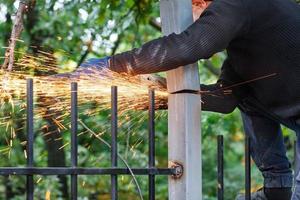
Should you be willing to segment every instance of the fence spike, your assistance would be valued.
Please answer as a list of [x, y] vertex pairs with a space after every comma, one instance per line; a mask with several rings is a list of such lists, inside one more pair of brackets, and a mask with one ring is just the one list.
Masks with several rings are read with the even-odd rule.
[[245, 141], [245, 190], [246, 200], [251, 200], [251, 164], [250, 149], [251, 141], [250, 143], [250, 139], [247, 135]]
[[[33, 83], [33, 79], [27, 79], [27, 89], [26, 87], [27, 95], [27, 121], [26, 119], [27, 127], [27, 167], [33, 167], [34, 165], [34, 154], [33, 150], [34, 136], [34, 129], [33, 114], [34, 116], [33, 109]], [[33, 200], [34, 198], [34, 188], [33, 175], [27, 175], [26, 188], [27, 189], [26, 198], [28, 200]]]
[[[151, 89], [149, 91], [149, 120], [148, 118], [149, 122], [149, 168], [154, 168], [155, 166], [155, 91]], [[155, 200], [155, 175], [149, 175], [149, 200]]]
[[[71, 85], [71, 166], [72, 168], [76, 168], [78, 164], [78, 143], [77, 139], [78, 125], [78, 99], [78, 85], [76, 82], [72, 82]], [[78, 196], [78, 179], [77, 174], [72, 174], [71, 177], [71, 198], [72, 200], [76, 200]]]
[[217, 148], [218, 156], [217, 154], [218, 160], [217, 164], [218, 172], [218, 177], [217, 194], [218, 200], [223, 200], [224, 198], [224, 142], [223, 135], [218, 135], [217, 140], [218, 146], [217, 144]]
[[[117, 140], [118, 118], [118, 104], [118, 94], [117, 88], [116, 86], [112, 86], [111, 89], [111, 143], [111, 161], [112, 167], [117, 167], [118, 164], [117, 155], [118, 157]], [[117, 192], [118, 184], [118, 178], [116, 174], [115, 175], [111, 175], [111, 199], [113, 200], [117, 200], [118, 198], [118, 190]]]

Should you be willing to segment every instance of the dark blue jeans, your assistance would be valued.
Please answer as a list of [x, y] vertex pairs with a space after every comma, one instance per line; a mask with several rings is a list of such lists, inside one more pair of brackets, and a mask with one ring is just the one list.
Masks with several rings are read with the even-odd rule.
[[[264, 178], [264, 187], [272, 188], [279, 187], [293, 187], [293, 174], [290, 163], [286, 155], [286, 149], [284, 144], [283, 137], [280, 125], [280, 122], [275, 121], [268, 118], [255, 112], [251, 113], [246, 113], [242, 112], [242, 117], [244, 125], [245, 133], [250, 137], [251, 143], [251, 154], [252, 158], [261, 172]], [[300, 200], [300, 174], [296, 173], [296, 188], [293, 195], [293, 200]], [[300, 150], [300, 129], [295, 122], [295, 127], [292, 127], [297, 134], [297, 144]], [[300, 157], [300, 152], [297, 152], [297, 157]]]
[[246, 134], [250, 137], [251, 145], [250, 150], [252, 158], [264, 177], [264, 186], [269, 188], [280, 187], [293, 187], [293, 176], [290, 163], [286, 155], [286, 149], [284, 144], [282, 132], [279, 123], [275, 121], [269, 119], [257, 113], [246, 114], [242, 112], [242, 117]]

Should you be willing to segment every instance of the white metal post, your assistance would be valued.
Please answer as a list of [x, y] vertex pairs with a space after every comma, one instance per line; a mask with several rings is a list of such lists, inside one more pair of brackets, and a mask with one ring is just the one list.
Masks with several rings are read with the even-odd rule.
[[[169, 159], [170, 167], [177, 165], [183, 165], [183, 175], [177, 178], [171, 177], [169, 179], [169, 200], [202, 200], [202, 177], [201, 154], [201, 140], [200, 117], [201, 109], [200, 96], [192, 94], [173, 94], [169, 96], [168, 111], [168, 141]], [[193, 21], [192, 14], [192, 7], [191, 0], [160, 0], [160, 12], [162, 24], [162, 30], [165, 35], [175, 32], [175, 33], [179, 33], [186, 29]], [[167, 81], [169, 93], [184, 89], [199, 90], [200, 88], [198, 69], [196, 63], [167, 72]]]

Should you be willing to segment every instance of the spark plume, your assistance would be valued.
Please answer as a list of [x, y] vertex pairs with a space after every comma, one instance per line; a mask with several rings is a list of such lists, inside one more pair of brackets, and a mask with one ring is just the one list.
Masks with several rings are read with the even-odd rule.
[[[10, 135], [6, 135], [6, 140], [7, 148], [0, 149], [0, 153], [5, 153], [9, 155], [12, 148], [12, 141], [15, 137], [15, 127], [11, 123], [17, 120], [24, 121], [26, 116], [24, 111], [26, 110], [26, 79], [30, 78], [34, 81], [35, 115], [35, 120], [51, 120], [59, 132], [70, 129], [70, 122], [65, 120], [70, 118], [70, 109], [71, 93], [70, 86], [71, 82], [78, 82], [78, 98], [79, 116], [83, 115], [91, 117], [98, 115], [100, 112], [109, 110], [111, 101], [111, 86], [118, 86], [118, 102], [119, 126], [124, 126], [129, 128], [133, 136], [138, 128], [138, 124], [140, 124], [147, 119], [146, 112], [140, 112], [134, 115], [129, 113], [133, 110], [146, 110], [148, 107], [148, 91], [150, 87], [156, 91], [156, 96], [155, 100], [157, 109], [166, 108], [167, 98], [168, 94], [165, 87], [142, 76], [128, 76], [123, 74], [119, 74], [106, 69], [97, 69], [92, 67], [83, 71], [80, 69], [75, 72], [71, 73], [58, 74], [59, 68], [55, 56], [51, 53], [38, 50], [37, 55], [25, 54], [19, 51], [20, 58], [15, 62], [14, 71], [10, 72], [0, 71], [0, 126], [6, 126], [7, 132], [11, 128]], [[43, 131], [43, 138], [53, 133], [53, 129], [47, 126], [44, 126], [39, 129]], [[16, 106], [19, 112], [24, 113], [16, 116], [14, 112]], [[70, 144], [66, 142], [58, 149], [62, 149]], [[102, 134], [107, 133], [108, 126], [102, 130]], [[83, 105], [87, 109], [79, 109]], [[166, 115], [163, 112], [157, 115]], [[17, 127], [20, 129], [25, 128], [23, 123], [23, 127]], [[78, 134], [87, 134], [87, 132]], [[110, 118], [109, 113], [107, 118]]]
[[[121, 115], [131, 110], [143, 110], [147, 108], [148, 100], [148, 91], [149, 87], [156, 89], [156, 102], [157, 108], [164, 106], [168, 94], [165, 89], [154, 85], [149, 81], [143, 80], [139, 77], [126, 77], [116, 73], [106, 70], [99, 71], [91, 68], [88, 75], [84, 74], [76, 73], [75, 77], [68, 78], [59, 75], [50, 77], [32, 76], [15, 72], [8, 75], [4, 72], [0, 72], [0, 78], [2, 82], [0, 86], [1, 97], [2, 103], [10, 103], [13, 107], [17, 102], [13, 100], [20, 99], [25, 99], [26, 95], [26, 78], [33, 78], [34, 82], [34, 90], [36, 106], [36, 117], [51, 117], [59, 112], [63, 113], [53, 120], [60, 129], [67, 129], [61, 122], [63, 118], [69, 115], [71, 94], [70, 87], [70, 82], [78, 82], [78, 101], [79, 105], [87, 103], [95, 103], [98, 105], [96, 109], [89, 109], [83, 112], [90, 116], [96, 115], [99, 111], [110, 108], [110, 95], [111, 91], [110, 86], [114, 85], [118, 86], [118, 98], [119, 114]], [[26, 104], [20, 106], [25, 108]], [[2, 119], [8, 118], [4, 116]]]

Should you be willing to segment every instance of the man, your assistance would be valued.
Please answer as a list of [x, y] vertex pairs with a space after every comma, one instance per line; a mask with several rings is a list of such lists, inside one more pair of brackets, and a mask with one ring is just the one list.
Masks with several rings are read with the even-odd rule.
[[[201, 85], [202, 90], [207, 90], [213, 93], [217, 91], [219, 95], [203, 95], [203, 110], [225, 113], [229, 113], [237, 107], [241, 110], [245, 131], [251, 140], [251, 156], [262, 173], [264, 178], [264, 188], [251, 195], [253, 199], [286, 200], [300, 200], [300, 174], [296, 179], [296, 188], [292, 196], [291, 188], [293, 184], [293, 179], [291, 166], [286, 155], [280, 124], [287, 126], [300, 135], [300, 6], [291, 0], [215, 0], [211, 1], [195, 0], [194, 4], [201, 9], [196, 9], [197, 13], [202, 13], [200, 18], [182, 33], [178, 34], [171, 34], [146, 43], [140, 48], [109, 57], [89, 61], [85, 66], [107, 67], [116, 72], [132, 74], [132, 75], [153, 73], [169, 70], [195, 62], [199, 60], [208, 58], [220, 51], [227, 50], [228, 56], [222, 67], [222, 73], [217, 83], [213, 85]], [[222, 89], [233, 84], [272, 74], [275, 76], [241, 86], [232, 88], [233, 94], [224, 94]], [[246, 199], [241, 196], [237, 199]], [[300, 147], [300, 140], [298, 139], [298, 143]]]

